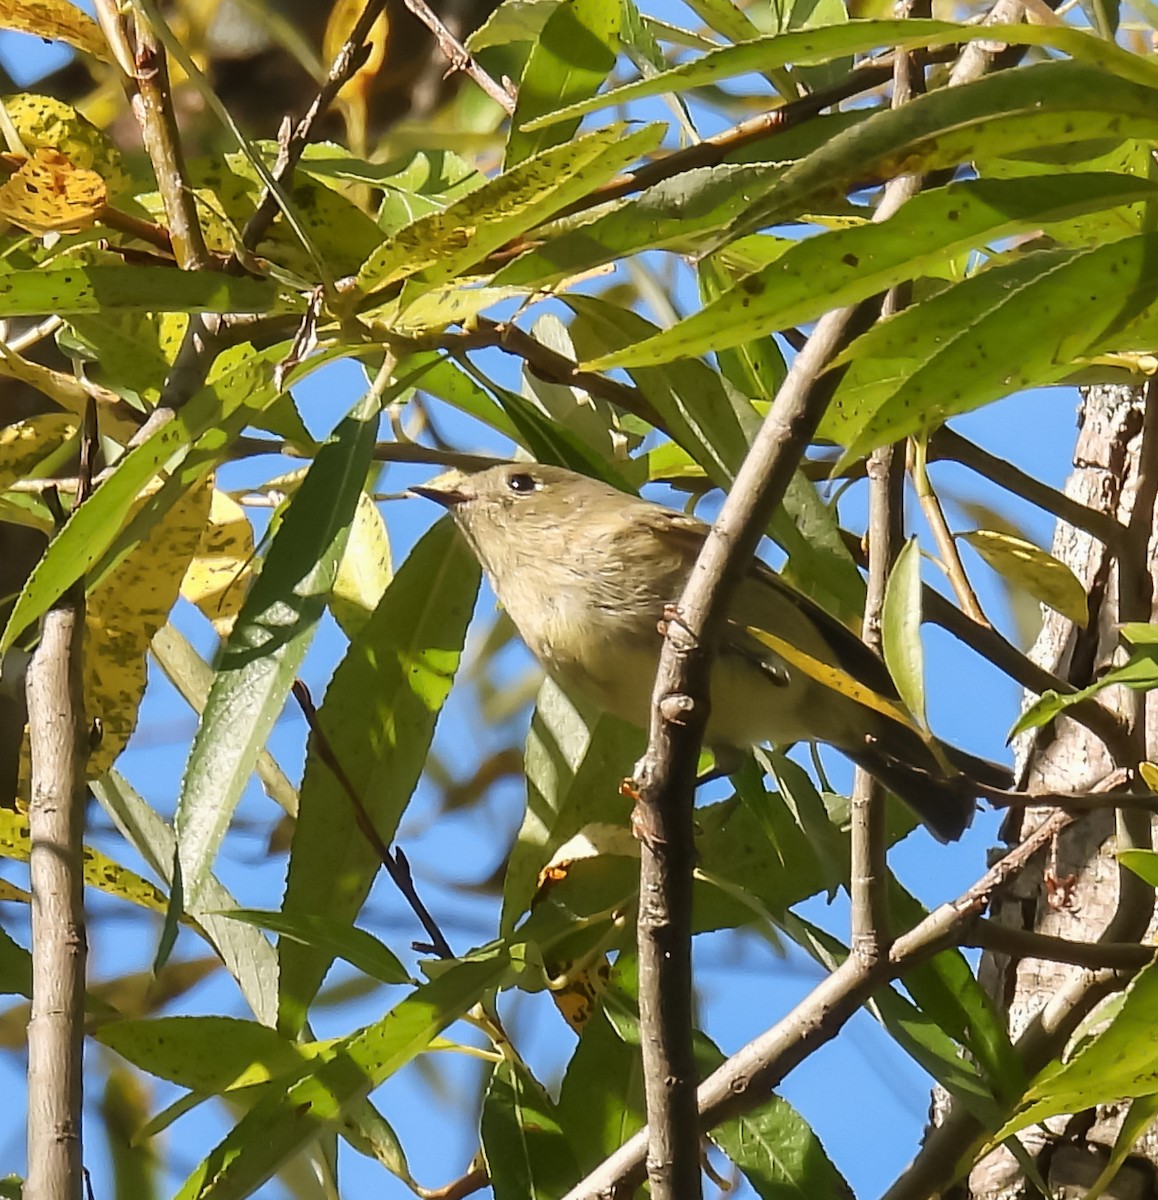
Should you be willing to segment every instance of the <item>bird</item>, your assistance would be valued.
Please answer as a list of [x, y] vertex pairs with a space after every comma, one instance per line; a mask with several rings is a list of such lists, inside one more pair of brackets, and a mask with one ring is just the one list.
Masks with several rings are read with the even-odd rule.
[[[703, 521], [559, 466], [515, 461], [473, 471], [449, 470], [408, 490], [446, 508], [478, 559], [498, 599], [533, 655], [562, 688], [637, 726], [647, 728], [665, 621], [670, 617], [710, 528]], [[721, 765], [737, 764], [752, 746], [810, 741], [831, 744], [902, 799], [939, 841], [958, 840], [972, 820], [979, 788], [1008, 788], [1012, 780], [1007, 769], [935, 739], [907, 713], [884, 661], [851, 630], [755, 557], [732, 597], [713, 668], [705, 742]]]

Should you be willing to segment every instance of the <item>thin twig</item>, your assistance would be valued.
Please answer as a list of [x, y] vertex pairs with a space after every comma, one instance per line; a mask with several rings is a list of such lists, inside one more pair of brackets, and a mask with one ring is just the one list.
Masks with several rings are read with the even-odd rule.
[[930, 459], [946, 459], [955, 461], [1076, 528], [1089, 533], [1115, 552], [1123, 547], [1127, 529], [1112, 516], [1086, 506], [1019, 469], [1007, 460], [991, 454], [947, 426], [943, 426], [931, 436], [929, 443]]
[[[347, 38], [338, 52], [317, 94], [289, 137], [281, 144], [272, 174], [278, 186], [288, 189], [292, 180], [292, 174], [306, 147], [312, 139], [315, 126], [342, 88], [353, 76], [364, 59], [366, 42], [375, 23], [385, 6], [386, 0], [367, 0], [365, 7]], [[257, 207], [242, 230], [241, 245], [249, 251], [255, 248], [279, 210], [278, 199], [268, 186], [263, 191]]]
[[514, 115], [516, 99], [487, 73], [423, 0], [405, 0], [406, 7], [431, 31], [440, 49], [451, 64], [449, 73], [456, 71], [462, 72], [470, 78], [509, 115]]
[[97, 0], [102, 13], [102, 26], [110, 40], [115, 39], [117, 60], [131, 62], [131, 107], [140, 128], [143, 142], [158, 184], [173, 254], [181, 269], [207, 269], [214, 265], [205, 243], [198, 216], [194, 194], [189, 184], [172, 98], [166, 56], [154, 30], [139, 15], [135, 23], [134, 38], [130, 39], [123, 17], [112, 0]]
[[984, 613], [966, 572], [954, 538], [949, 529], [942, 507], [928, 477], [926, 466], [926, 447], [923, 438], [911, 438], [910, 442], [909, 471], [923, 512], [939, 552], [943, 568], [961, 608], [970, 619], [985, 627], [992, 627]]
[[[875, 962], [887, 954], [889, 941], [884, 789], [870, 773], [859, 767], [855, 770], [851, 799], [850, 864], [850, 948], [853, 955]], [[866, 643], [879, 653], [881, 649], [881, 615], [888, 576], [903, 543], [904, 517], [903, 501], [904, 469], [903, 452], [893, 445], [876, 449], [869, 459], [868, 581], [862, 635]]]
[[[84, 770], [87, 741], [84, 707], [83, 654], [85, 614], [84, 581], [71, 586], [44, 616], [39, 644], [28, 667], [26, 682], [31, 770], [29, 815], [32, 940], [32, 999], [28, 1034], [28, 1174], [23, 1194], [31, 1200], [54, 1200], [81, 1195], [83, 1175], [82, 1111], [85, 974], [87, 954], [83, 883]], [[88, 494], [97, 447], [96, 406], [90, 399], [82, 439], [82, 481], [77, 504]]]
[[1148, 965], [1154, 958], [1156, 948], [1133, 943], [1079, 942], [1026, 929], [1017, 928], [982, 917], [959, 944], [963, 947], [983, 949], [1002, 954], [1014, 959], [1035, 958], [1095, 969], [1136, 971]]
[[369, 844], [378, 855], [384, 868], [415, 914], [431, 941], [417, 948], [432, 951], [442, 958], [454, 958], [453, 950], [417, 892], [407, 858], [399, 847], [391, 851], [377, 830], [361, 798], [317, 720], [317, 711], [307, 688], [301, 680], [295, 680], [292, 691], [309, 727], [313, 740], [313, 749], [335, 777], [352, 805], [357, 825]]

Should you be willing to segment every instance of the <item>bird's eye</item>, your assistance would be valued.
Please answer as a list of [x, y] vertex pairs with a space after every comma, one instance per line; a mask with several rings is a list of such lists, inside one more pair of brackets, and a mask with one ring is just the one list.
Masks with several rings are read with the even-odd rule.
[[533, 492], [537, 488], [537, 483], [532, 475], [524, 473], [517, 473], [509, 476], [507, 482], [509, 489], [515, 493], [526, 494]]

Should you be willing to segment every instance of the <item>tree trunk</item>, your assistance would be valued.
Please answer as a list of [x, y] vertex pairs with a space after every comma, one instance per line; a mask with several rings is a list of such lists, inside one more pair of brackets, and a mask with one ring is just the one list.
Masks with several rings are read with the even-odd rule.
[[[1096, 388], [1084, 394], [1073, 471], [1065, 487], [1068, 495], [1131, 526], [1135, 533], [1121, 562], [1090, 535], [1059, 522], [1052, 552], [1075, 572], [1090, 595], [1090, 621], [1085, 631], [1048, 609], [1031, 657], [1080, 688], [1093, 680], [1121, 654], [1116, 626], [1122, 619], [1153, 619], [1153, 498], [1144, 481], [1156, 440], [1145, 432], [1144, 394], [1124, 388]], [[993, 918], [1007, 924], [1083, 941], [1096, 941], [1115, 921], [1120, 893], [1113, 812], [1105, 811], [1082, 817], [1061, 834], [1047, 860], [1019, 876], [993, 908]], [[1103, 1168], [1127, 1105], [1054, 1119], [1021, 1135], [1054, 1196], [1083, 1196]], [[1119, 765], [1101, 742], [1075, 721], [1065, 718], [1020, 740], [1018, 764], [1026, 790], [1085, 792]], [[1005, 1012], [1014, 1039], [1079, 969], [1047, 961], [986, 955], [981, 978]], [[1035, 1194], [1010, 1152], [1002, 1148], [985, 1158], [970, 1174], [967, 1193], [978, 1200], [1005, 1200]], [[1129, 1161], [1106, 1195], [1118, 1198], [1152, 1196], [1158, 1152], [1158, 1131], [1152, 1128], [1136, 1147], [1137, 1159]], [[1135, 724], [1136, 757], [1152, 757], [1155, 708], [1138, 694], [1115, 688], [1101, 693], [1101, 700]], [[1012, 812], [1001, 832], [1006, 843], [1016, 844], [1052, 810]], [[1133, 918], [1132, 937], [1139, 938], [1145, 911]], [[1130, 523], [1137, 497], [1142, 496], [1137, 517]], [[1150, 818], [1141, 819], [1143, 835]]]

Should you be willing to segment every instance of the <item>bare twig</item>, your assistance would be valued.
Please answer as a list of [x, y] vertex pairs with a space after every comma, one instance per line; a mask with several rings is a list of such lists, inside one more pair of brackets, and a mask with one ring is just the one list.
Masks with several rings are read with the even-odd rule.
[[[284, 188], [289, 186], [293, 172], [305, 148], [312, 139], [315, 126], [342, 88], [356, 72], [366, 54], [366, 42], [375, 23], [385, 6], [386, 0], [368, 0], [363, 11], [336, 56], [319, 91], [289, 137], [282, 142], [272, 174], [278, 185]], [[244, 227], [241, 240], [244, 248], [251, 250], [256, 247], [280, 208], [272, 189], [264, 188], [256, 209]]]
[[1154, 958], [1156, 948], [1133, 943], [1079, 942], [1026, 929], [1017, 928], [982, 918], [960, 942], [960, 946], [986, 949], [1015, 959], [1036, 958], [1071, 964], [1096, 970], [1101, 969], [1136, 971], [1149, 964]]
[[1119, 551], [1125, 542], [1126, 528], [1110, 515], [1088, 507], [1020, 470], [1007, 460], [991, 454], [946, 426], [942, 426], [929, 438], [930, 459], [948, 459], [958, 462], [1010, 492], [1097, 538], [1112, 550]]
[[909, 471], [923, 512], [939, 552], [943, 568], [961, 608], [970, 619], [985, 627], [992, 627], [983, 611], [965, 570], [955, 541], [950, 531], [939, 500], [928, 478], [926, 466], [925, 442], [919, 438], [911, 438], [910, 443]]
[[134, 36], [130, 38], [121, 14], [112, 0], [98, 0], [102, 26], [111, 42], [116, 41], [115, 52], [119, 62], [131, 62], [131, 108], [140, 127], [145, 149], [156, 176], [174, 256], [182, 269], [206, 269], [214, 264], [207, 250], [198, 217], [195, 198], [189, 183], [172, 100], [166, 56], [153, 29], [139, 16], [135, 23]]
[[[84, 912], [83, 875], [84, 769], [87, 742], [83, 693], [84, 582], [74, 585], [50, 608], [43, 619], [40, 642], [28, 668], [26, 683], [31, 764], [31, 790], [29, 811], [32, 942], [32, 999], [28, 1035], [28, 1174], [23, 1194], [31, 1200], [55, 1200], [82, 1194], [82, 1144], [84, 1006], [87, 947]], [[82, 485], [76, 502], [82, 502], [89, 486], [97, 443], [95, 402], [89, 401], [82, 444]]]
[[450, 65], [449, 73], [456, 71], [464, 73], [470, 78], [510, 116], [515, 110], [515, 98], [487, 73], [423, 0], [405, 0], [406, 6], [422, 24], [430, 30]]
[[415, 914], [431, 941], [415, 948], [435, 953], [442, 958], [454, 958], [453, 951], [434, 919], [417, 893], [407, 858], [399, 847], [392, 852], [377, 830], [362, 800], [317, 720], [317, 711], [308, 690], [302, 681], [296, 680], [293, 685], [293, 694], [302, 711], [313, 738], [313, 749], [335, 777], [351, 803], [359, 830], [378, 856], [388, 874]]
[[[871, 774], [859, 767], [855, 770], [851, 801], [850, 868], [851, 931], [850, 948], [853, 955], [875, 962], [887, 954], [889, 941], [884, 790]], [[904, 451], [892, 445], [875, 450], [869, 460], [868, 581], [862, 636], [868, 645], [879, 652], [881, 648], [881, 615], [888, 575], [904, 541]]]

